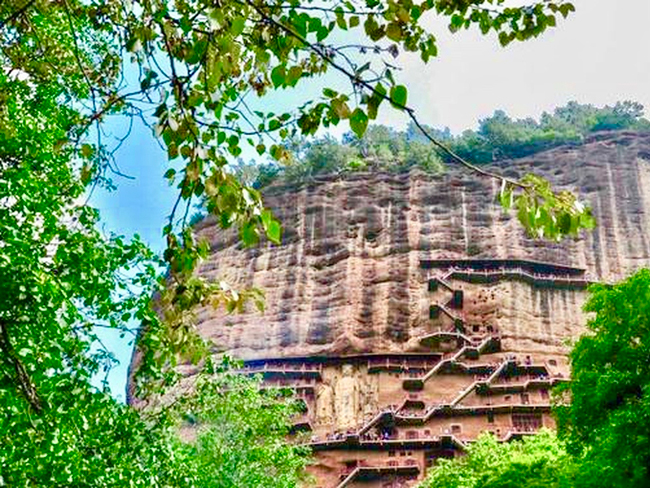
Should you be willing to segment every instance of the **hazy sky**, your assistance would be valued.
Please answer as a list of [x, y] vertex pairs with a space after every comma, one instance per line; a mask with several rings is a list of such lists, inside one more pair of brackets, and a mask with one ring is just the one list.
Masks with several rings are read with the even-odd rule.
[[[448, 126], [455, 132], [475, 126], [478, 119], [489, 115], [500, 108], [515, 117], [536, 116], [571, 100], [598, 105], [612, 104], [620, 100], [630, 99], [641, 102], [646, 108], [646, 114], [650, 106], [650, 0], [575, 0], [576, 11], [566, 19], [559, 18], [557, 27], [548, 31], [538, 38], [501, 47], [492, 34], [484, 36], [474, 29], [451, 34], [439, 18], [433, 18], [430, 24], [439, 41], [439, 57], [424, 66], [416, 55], [403, 62], [404, 70], [401, 76], [410, 90], [410, 102], [416, 109], [420, 118], [431, 125]], [[384, 110], [382, 122], [394, 121], [394, 115]]]
[[[439, 19], [431, 19], [430, 27], [438, 38], [439, 57], [425, 66], [416, 55], [402, 58], [403, 71], [397, 76], [409, 89], [409, 102], [423, 122], [437, 126], [448, 126], [455, 132], [474, 127], [479, 119], [491, 114], [497, 109], [503, 109], [513, 117], [537, 116], [571, 100], [598, 105], [610, 104], [627, 99], [638, 101], [650, 109], [650, 0], [575, 0], [576, 12], [539, 38], [501, 48], [493, 34], [486, 37], [473, 30], [451, 34]], [[137, 127], [118, 155], [122, 171], [133, 176], [135, 180], [116, 179], [120, 189], [111, 195], [97, 194], [93, 203], [101, 208], [107, 229], [128, 235], [137, 232], [158, 250], [162, 245], [161, 230], [165, 217], [173, 205], [174, 194], [161, 178], [166, 168], [166, 158], [145, 128]], [[114, 348], [121, 365], [112, 373], [111, 382], [116, 396], [123, 398], [124, 385], [131, 349], [127, 342], [116, 337], [105, 337]], [[404, 117], [391, 109], [382, 109], [379, 122], [402, 127], [405, 123]], [[125, 128], [116, 127], [116, 134], [124, 133]]]

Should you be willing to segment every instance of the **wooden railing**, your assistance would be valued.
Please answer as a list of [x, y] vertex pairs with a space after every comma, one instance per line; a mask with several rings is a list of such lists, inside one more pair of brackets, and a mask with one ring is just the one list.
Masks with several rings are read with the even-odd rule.
[[[457, 360], [462, 357], [469, 351], [475, 351], [480, 355], [491, 345], [496, 345], [499, 343], [499, 339], [491, 336], [484, 339], [478, 345], [466, 344], [450, 357], [442, 360], [438, 363], [420, 378], [412, 379], [408, 379], [404, 381], [405, 385], [410, 384], [421, 383], [422, 385], [437, 373], [444, 367], [456, 363], [466, 370], [473, 368]], [[409, 389], [407, 386], [405, 389]]]
[[239, 370], [239, 372], [247, 374], [253, 374], [270, 372], [291, 373], [303, 373], [307, 375], [319, 375], [322, 371], [323, 368], [321, 364], [303, 364], [281, 363], [280, 364], [274, 363], [262, 363], [264, 364], [245, 365], [243, 369]]
[[349, 471], [345, 472], [341, 475], [342, 479], [336, 486], [336, 488], [343, 488], [348, 485], [354, 480], [359, 477], [382, 475], [386, 475], [390, 474], [407, 476], [412, 475], [418, 475], [420, 468], [415, 460], [411, 460], [414, 462], [393, 464], [397, 461], [388, 461], [385, 465], [367, 466], [358, 466]]
[[471, 282], [492, 282], [507, 278], [521, 279], [521, 280], [542, 286], [550, 286], [567, 288], [585, 288], [595, 282], [585, 277], [567, 275], [532, 273], [523, 268], [506, 268], [482, 271], [457, 268], [450, 268], [444, 276], [444, 279], [458, 279]]
[[420, 260], [421, 267], [425, 269], [448, 269], [452, 268], [465, 270], [478, 271], [491, 271], [501, 269], [513, 269], [520, 268], [530, 273], [546, 274], [562, 276], [584, 276], [585, 269], [562, 265], [525, 259], [511, 259], [438, 259]]
[[401, 371], [420, 370], [429, 370], [439, 361], [440, 357], [434, 359], [414, 359], [408, 358], [399, 359], [391, 356], [387, 356], [384, 358], [373, 358], [368, 360], [367, 365], [369, 372], [376, 370], [397, 370]]

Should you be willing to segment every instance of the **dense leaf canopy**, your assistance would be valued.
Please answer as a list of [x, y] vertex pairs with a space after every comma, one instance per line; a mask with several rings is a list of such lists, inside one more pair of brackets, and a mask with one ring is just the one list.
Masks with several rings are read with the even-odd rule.
[[593, 288], [585, 310], [595, 314], [588, 324], [590, 333], [578, 339], [571, 354], [572, 382], [566, 388], [571, 404], [558, 409], [561, 434], [568, 440], [570, 451], [581, 458], [581, 474], [579, 486], [601, 487], [622, 486], [633, 488], [650, 486], [650, 361], [650, 270], [644, 269], [613, 287], [598, 285]]
[[[199, 383], [197, 391], [176, 406], [143, 414], [115, 400], [105, 386], [95, 388], [90, 379], [108, 371], [115, 361], [98, 336], [98, 329], [109, 328], [133, 335], [127, 324], [132, 316], [149, 324], [150, 335], [146, 338], [153, 352], [167, 343], [156, 338], [162, 325], [150, 306], [150, 295], [166, 282], [157, 280], [159, 261], [137, 238], [129, 241], [117, 236], [105, 236], [97, 230], [98, 213], [90, 207], [79, 203], [87, 186], [83, 168], [93, 156], [84, 145], [66, 144], [79, 114], [59, 102], [62, 92], [56, 83], [29, 84], [15, 74], [0, 72], [0, 95], [6, 102], [0, 109], [0, 237], [0, 486], [25, 487], [60, 487], [242, 486], [221, 473], [206, 482], [209, 472], [204, 465], [209, 458], [225, 469], [238, 463], [248, 486], [295, 486], [306, 461], [305, 452], [284, 442], [294, 407], [282, 399], [260, 393], [258, 381], [210, 375], [215, 381]], [[201, 422], [197, 442], [183, 442], [177, 433], [189, 408]], [[218, 458], [215, 450], [205, 448], [205, 443], [218, 444], [222, 450]], [[147, 370], [159, 378], [163, 370], [153, 365]]]
[[509, 443], [500, 442], [490, 433], [483, 434], [473, 443], [469, 445], [465, 456], [452, 460], [442, 459], [431, 471], [425, 482], [419, 485], [424, 488], [568, 488], [572, 486], [571, 482], [573, 467], [573, 462], [562, 444], [551, 431], [544, 430], [535, 435]]

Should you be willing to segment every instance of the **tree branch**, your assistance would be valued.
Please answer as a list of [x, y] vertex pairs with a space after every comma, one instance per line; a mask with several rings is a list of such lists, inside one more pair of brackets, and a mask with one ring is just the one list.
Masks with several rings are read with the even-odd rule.
[[14, 369], [16, 385], [31, 407], [37, 412], [42, 412], [42, 401], [31, 379], [20, 358], [13, 347], [7, 328], [7, 325], [4, 319], [0, 319], [0, 349], [5, 357]]
[[395, 103], [387, 94], [379, 91], [367, 81], [362, 79], [339, 64], [323, 49], [318, 46], [313, 44], [289, 27], [276, 20], [265, 12], [251, 0], [246, 0], [246, 3], [251, 7], [266, 21], [274, 25], [302, 43], [310, 50], [317, 55], [335, 69], [345, 75], [353, 84], [362, 86], [366, 90], [406, 112], [409, 117], [427, 139], [440, 151], [448, 156], [454, 161], [474, 172], [490, 178], [492, 178], [520, 188], [527, 189], [528, 185], [493, 172], [481, 168], [469, 162], [457, 154], [451, 149], [428, 133], [415, 115], [415, 110], [411, 107]]
[[15, 20], [27, 11], [35, 2], [35, 0], [28, 0], [23, 6], [13, 13], [8, 17], [0, 22], [0, 30], [4, 28], [6, 25]]

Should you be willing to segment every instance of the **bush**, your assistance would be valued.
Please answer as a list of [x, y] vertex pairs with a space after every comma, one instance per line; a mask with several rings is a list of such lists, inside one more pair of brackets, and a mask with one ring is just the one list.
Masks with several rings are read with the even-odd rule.
[[[650, 132], [650, 121], [643, 118], [643, 106], [637, 102], [625, 101], [601, 108], [572, 102], [549, 113], [543, 113], [538, 122], [531, 118], [513, 120], [502, 110], [497, 111], [490, 117], [480, 120], [478, 130], [467, 130], [458, 136], [453, 136], [448, 128], [440, 129], [426, 126], [425, 131], [432, 137], [444, 143], [460, 156], [475, 164], [484, 164], [499, 160], [524, 157], [565, 144], [579, 144], [586, 135], [597, 131], [630, 129]], [[289, 158], [281, 165], [276, 162], [240, 164], [237, 170], [243, 181], [248, 181], [256, 188], [264, 187], [279, 177], [285, 178], [290, 183], [299, 183], [313, 179], [316, 175], [369, 170], [400, 172], [416, 167], [431, 173], [439, 172], [444, 168], [443, 160], [437, 149], [415, 124], [411, 123], [403, 132], [381, 125], [370, 126], [360, 139], [352, 133], [345, 134], [341, 141], [329, 136], [309, 141], [299, 139], [291, 141], [286, 147]]]

